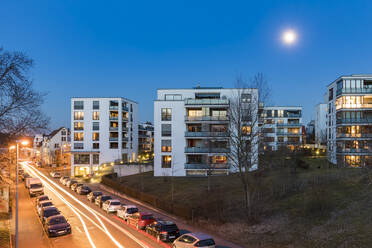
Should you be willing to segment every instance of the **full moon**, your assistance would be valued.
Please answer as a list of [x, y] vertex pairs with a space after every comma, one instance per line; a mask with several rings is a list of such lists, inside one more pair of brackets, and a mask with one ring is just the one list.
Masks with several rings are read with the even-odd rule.
[[297, 36], [295, 32], [296, 31], [290, 30], [285, 31], [282, 35], [282, 39], [284, 43], [289, 45], [293, 44], [296, 40]]

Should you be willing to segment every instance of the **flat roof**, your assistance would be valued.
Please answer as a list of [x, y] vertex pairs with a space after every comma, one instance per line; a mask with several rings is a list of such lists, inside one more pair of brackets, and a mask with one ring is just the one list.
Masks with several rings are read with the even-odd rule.
[[78, 98], [81, 99], [85, 99], [83, 98], [88, 99], [122, 99], [133, 102], [138, 104], [138, 102], [124, 97], [69, 97], [72, 99]]
[[372, 74], [352, 74], [350, 75], [344, 75], [340, 76], [335, 80], [331, 82], [331, 83], [327, 85], [327, 87], [340, 80], [341, 79], [351, 79], [356, 78], [354, 79], [359, 78], [368, 78], [372, 79]]

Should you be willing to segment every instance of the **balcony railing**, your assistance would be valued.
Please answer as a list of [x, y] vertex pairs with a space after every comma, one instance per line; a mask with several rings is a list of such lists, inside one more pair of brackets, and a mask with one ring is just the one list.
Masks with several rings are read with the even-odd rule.
[[336, 124], [343, 124], [360, 123], [360, 124], [364, 123], [368, 124], [372, 123], [372, 118], [361, 118], [359, 119], [338, 119], [336, 120]]
[[301, 145], [301, 142], [299, 141], [287, 141], [283, 142], [277, 142], [278, 145]]
[[118, 120], [118, 116], [109, 116], [109, 119], [112, 120]]
[[343, 109], [363, 109], [363, 108], [365, 109], [372, 108], [372, 104], [364, 103], [366, 104], [346, 104], [336, 105], [336, 110]]
[[185, 99], [185, 105], [228, 105], [229, 103], [228, 99]]
[[286, 123], [282, 124], [277, 124], [277, 127], [299, 127], [303, 126], [299, 123]]
[[294, 118], [299, 118], [303, 115], [299, 114], [295, 114], [287, 113], [287, 116], [284, 117], [289, 118], [291, 118], [296, 117]]
[[122, 137], [122, 141], [128, 141], [128, 137]]
[[122, 121], [128, 121], [128, 117], [122, 117]]
[[185, 121], [227, 121], [229, 120], [228, 116], [185, 116]]
[[185, 147], [185, 153], [227, 153], [231, 150], [228, 148], [217, 148], [199, 147]]
[[120, 108], [117, 106], [109, 106], [109, 109], [112, 110], [117, 110]]
[[344, 89], [339, 89], [336, 91], [336, 95], [345, 94], [365, 94], [372, 93], [372, 88], [342, 88]]
[[129, 110], [130, 109], [126, 106], [122, 106], [122, 110], [128, 112]]
[[226, 132], [187, 132], [186, 130], [185, 135], [185, 137], [227, 137], [228, 135], [228, 133]]
[[336, 150], [337, 153], [372, 153], [372, 148], [368, 149], [360, 148], [339, 148], [339, 146]]
[[122, 131], [128, 131], [128, 127], [122, 127]]
[[111, 127], [110, 126], [109, 131], [118, 131], [118, 127]]
[[372, 134], [369, 133], [367, 134], [356, 133], [352, 134], [345, 134], [341, 133], [343, 134], [336, 134], [336, 137], [339, 138], [372, 138]]
[[109, 137], [109, 141], [118, 141], [118, 137]]
[[301, 133], [297, 133], [283, 132], [277, 132], [277, 135], [286, 136], [300, 136], [303, 134]]
[[219, 169], [225, 169], [225, 170], [230, 168], [230, 165], [226, 163], [224, 164], [212, 164], [194, 163], [186, 163], [184, 166], [185, 169], [195, 169], [202, 170]]

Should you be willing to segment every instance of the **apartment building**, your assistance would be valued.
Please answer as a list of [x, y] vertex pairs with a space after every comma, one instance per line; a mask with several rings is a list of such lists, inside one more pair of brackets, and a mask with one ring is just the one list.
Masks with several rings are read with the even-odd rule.
[[289, 106], [268, 106], [263, 108], [262, 115], [264, 124], [262, 132], [265, 146], [264, 149], [273, 151], [278, 150], [278, 147], [285, 146], [293, 150], [294, 149], [299, 147], [302, 143], [302, 107], [296, 106], [291, 107]]
[[325, 144], [327, 139], [327, 135], [326, 137], [327, 131], [327, 104], [323, 103], [320, 103], [315, 106], [315, 121], [314, 125], [315, 125], [314, 129], [315, 133], [315, 143], [318, 144]]
[[71, 98], [71, 128], [72, 132], [71, 153], [71, 175], [78, 176], [92, 174], [97, 170], [99, 165], [103, 163], [109, 163], [118, 160], [125, 162], [136, 161], [138, 152], [138, 103], [125, 98], [117, 97], [110, 98]]
[[144, 123], [140, 123], [138, 126], [138, 147], [139, 161], [146, 161], [153, 160], [154, 146], [154, 127], [152, 123], [150, 122], [146, 122]]
[[346, 166], [359, 167], [372, 165], [372, 75], [356, 74], [348, 76], [341, 76], [327, 86], [327, 92], [328, 109], [327, 118], [327, 136], [328, 160], [333, 163], [339, 166]]
[[[231, 148], [229, 145], [228, 131], [229, 119], [228, 114], [229, 100], [239, 94], [239, 89], [229, 89], [209, 87], [198, 87], [190, 89], [161, 89], [157, 90], [157, 98], [154, 103], [154, 126], [155, 130], [154, 153], [154, 176], [204, 176], [209, 173], [214, 174], [226, 174], [233, 169], [230, 165], [227, 156]], [[257, 98], [257, 89], [247, 89], [242, 96], [248, 103], [253, 97]], [[252, 146], [252, 150], [257, 148]]]

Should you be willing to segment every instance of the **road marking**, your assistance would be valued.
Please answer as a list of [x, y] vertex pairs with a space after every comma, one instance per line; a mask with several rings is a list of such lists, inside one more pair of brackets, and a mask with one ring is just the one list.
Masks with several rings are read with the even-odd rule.
[[77, 226], [76, 229], [81, 233], [82, 233], [81, 229]]

